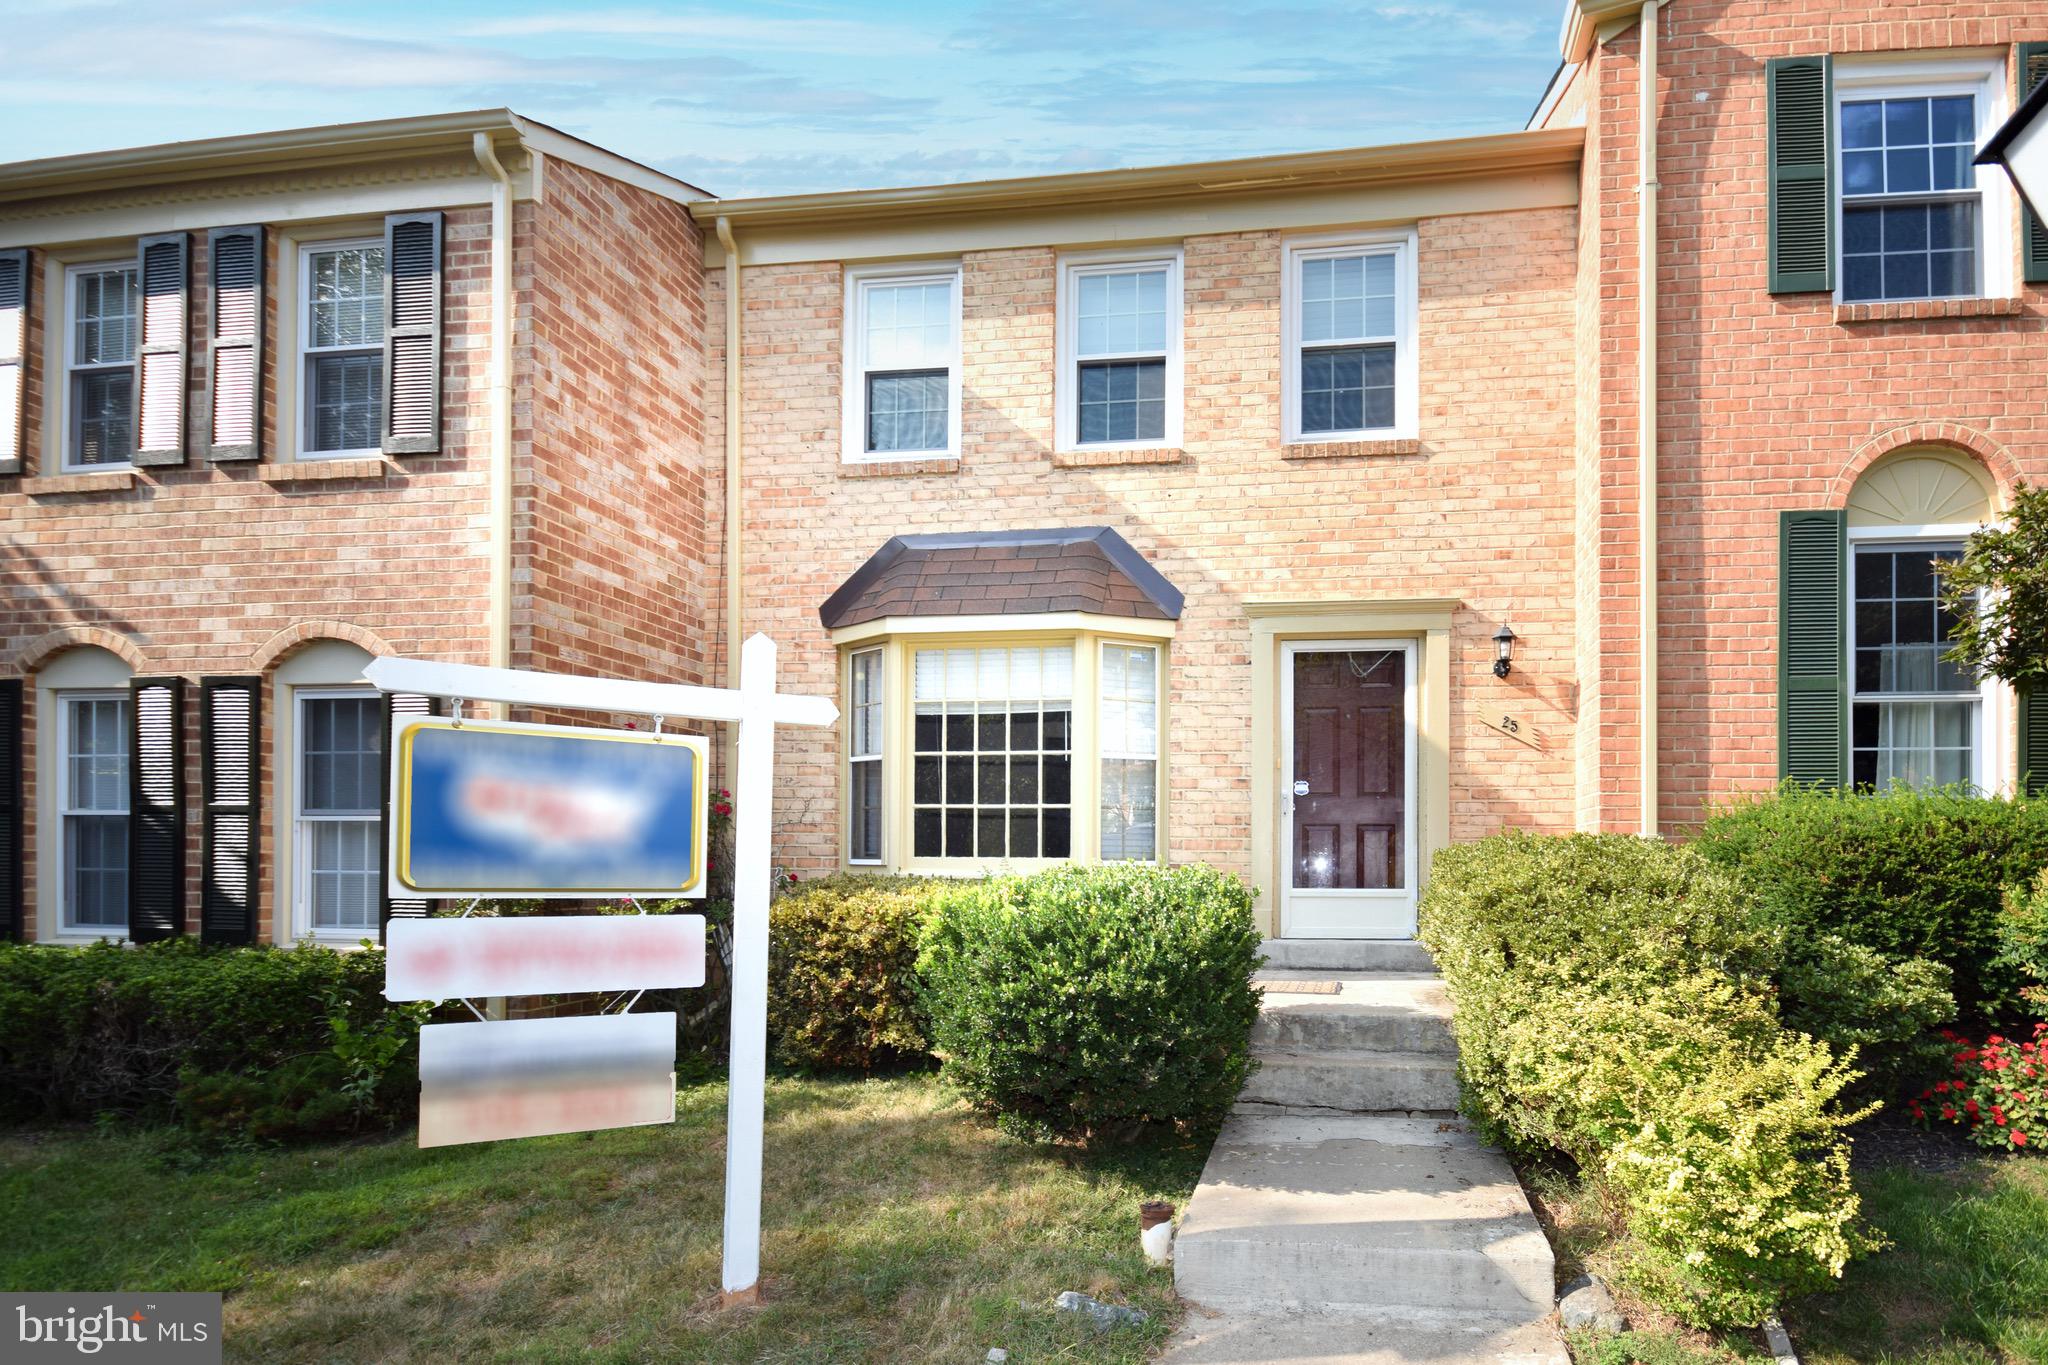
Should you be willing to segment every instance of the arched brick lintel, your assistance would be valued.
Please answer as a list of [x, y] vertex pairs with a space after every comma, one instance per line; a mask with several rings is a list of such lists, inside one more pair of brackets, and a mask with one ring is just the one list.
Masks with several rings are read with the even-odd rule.
[[1860, 475], [1878, 460], [1902, 448], [1930, 446], [1943, 447], [1971, 455], [1987, 469], [1996, 485], [1999, 504], [2006, 502], [2022, 474], [2017, 462], [2003, 445], [1982, 432], [1954, 421], [1910, 423], [1882, 432], [1860, 446], [1833, 481], [1827, 503], [1830, 508], [1845, 508], [1851, 491]]
[[321, 640], [338, 640], [358, 646], [373, 656], [386, 656], [394, 651], [373, 632], [354, 624], [327, 620], [300, 621], [277, 632], [251, 657], [251, 669], [264, 673], [302, 645]]
[[76, 647], [89, 646], [103, 649], [117, 656], [137, 675], [150, 672], [147, 658], [136, 644], [126, 636], [100, 627], [68, 626], [52, 630], [18, 647], [11, 662], [11, 671], [26, 674], [37, 670], [60, 653]]

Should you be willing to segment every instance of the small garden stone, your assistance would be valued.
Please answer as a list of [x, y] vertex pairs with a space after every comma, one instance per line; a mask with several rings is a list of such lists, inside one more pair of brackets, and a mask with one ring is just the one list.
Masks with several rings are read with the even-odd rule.
[[1120, 1326], [1142, 1324], [1149, 1319], [1149, 1313], [1122, 1305], [1105, 1304], [1077, 1291], [1063, 1291], [1055, 1301], [1056, 1311], [1086, 1314], [1098, 1331], [1108, 1331]]
[[1627, 1331], [1627, 1323], [1617, 1309], [1607, 1287], [1592, 1275], [1582, 1275], [1565, 1287], [1560, 1296], [1559, 1309], [1561, 1324], [1568, 1329], [1588, 1328], [1602, 1333], [1617, 1334]]

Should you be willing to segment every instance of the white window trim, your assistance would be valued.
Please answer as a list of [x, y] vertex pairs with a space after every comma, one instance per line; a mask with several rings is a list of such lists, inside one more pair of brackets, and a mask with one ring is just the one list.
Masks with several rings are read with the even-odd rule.
[[[73, 375], [85, 372], [110, 372], [133, 367], [133, 357], [129, 362], [82, 365], [76, 363], [77, 277], [119, 269], [136, 270], [134, 256], [72, 263], [64, 266], [62, 278], [62, 322], [58, 340], [61, 363], [58, 389], [63, 398], [56, 406], [56, 440], [60, 473], [116, 473], [134, 470], [133, 461], [90, 463], [79, 462], [76, 426], [81, 416], [72, 400]], [[139, 393], [131, 388], [131, 425], [140, 421], [134, 407], [139, 401]], [[141, 302], [138, 296], [136, 342], [139, 347]], [[139, 442], [139, 426], [131, 438]]]
[[[1177, 245], [1165, 248], [1121, 249], [1065, 253], [1058, 258], [1056, 297], [1055, 449], [1060, 452], [1179, 448], [1183, 445], [1184, 375], [1183, 364], [1183, 249]], [[1077, 418], [1078, 312], [1074, 280], [1082, 274], [1113, 273], [1144, 267], [1165, 267], [1167, 276], [1165, 304], [1167, 319], [1164, 422], [1161, 438], [1080, 444]]]
[[[844, 272], [842, 383], [842, 462], [849, 464], [889, 463], [959, 457], [961, 449], [963, 309], [963, 272], [960, 263], [915, 262], [847, 267]], [[867, 428], [865, 345], [866, 295], [871, 286], [946, 282], [951, 289], [951, 346], [948, 358], [948, 395], [947, 442], [944, 447], [923, 450], [872, 452], [864, 448]]]
[[[311, 256], [332, 251], [385, 246], [383, 237], [352, 237], [297, 242], [294, 257], [297, 267], [292, 281], [296, 318], [293, 370], [287, 380], [297, 397], [292, 414], [293, 436], [290, 445], [294, 460], [312, 462], [381, 456], [381, 442], [368, 447], [329, 451], [309, 449], [310, 429], [313, 413], [307, 363], [311, 357], [327, 354], [359, 354], [374, 347], [323, 347], [312, 345], [313, 309], [307, 294], [313, 279]], [[374, 348], [381, 353], [381, 338]]]
[[[366, 938], [376, 940], [381, 932], [374, 918], [370, 926], [353, 928], [319, 928], [314, 925], [311, 901], [311, 876], [312, 872], [311, 825], [303, 807], [304, 775], [305, 703], [318, 700], [375, 698], [381, 694], [365, 686], [302, 685], [291, 688], [292, 725], [290, 734], [291, 760], [286, 770], [291, 785], [288, 805], [292, 862], [290, 877], [293, 939], [331, 946], [356, 946]], [[381, 839], [375, 842], [380, 870], [375, 889], [381, 898], [384, 888], [382, 869], [384, 850]], [[365, 817], [316, 817], [322, 820], [354, 818], [373, 825], [381, 822], [381, 814], [373, 813]]]
[[[1853, 767], [1853, 737], [1854, 707], [1860, 698], [1875, 701], [1958, 701], [1966, 694], [1859, 694], [1855, 681], [1856, 635], [1855, 559], [1859, 549], [1960, 547], [1982, 527], [1974, 524], [1852, 527], [1848, 531], [1848, 574], [1844, 596], [1845, 694], [1850, 713], [1843, 719], [1849, 728], [1847, 747]], [[2014, 717], [2011, 688], [1987, 674], [1978, 689], [1970, 783], [1985, 794], [2010, 790], [2003, 739]]]
[[[2002, 51], [1984, 56], [1835, 58], [1833, 63], [1830, 154], [1834, 172], [1829, 185], [1835, 301], [1844, 304], [1843, 213], [1841, 124], [1842, 103], [1886, 98], [1973, 95], [1977, 144], [2006, 119], [2009, 104], [2006, 56]], [[2006, 174], [1998, 166], [1975, 166], [1975, 187], [1979, 198], [1978, 291], [1973, 297], [1989, 299], [2014, 297], [2018, 287], [2015, 269], [2015, 208]], [[1912, 302], [1917, 300], [1885, 299], [1856, 302]]]
[[[887, 864], [890, 845], [888, 816], [890, 783], [888, 765], [889, 739], [892, 728], [890, 721], [890, 691], [887, 684], [887, 650], [877, 646], [848, 651], [845, 693], [848, 702], [846, 741], [847, 745], [845, 819], [846, 865], [856, 867], [879, 867]], [[853, 857], [853, 826], [852, 777], [855, 764], [876, 764], [881, 774], [879, 805], [880, 838], [877, 856], [870, 858]], [[858, 708], [853, 687], [856, 662], [868, 656], [874, 659], [879, 723], [876, 736], [877, 746], [873, 754], [863, 755], [854, 753], [854, 739], [858, 724]]]
[[[1417, 230], [1409, 228], [1374, 232], [1306, 236], [1287, 240], [1283, 255], [1282, 298], [1283, 372], [1282, 377], [1283, 439], [1286, 444], [1314, 444], [1366, 439], [1417, 439], [1419, 435], [1419, 255]], [[1395, 256], [1395, 421], [1391, 427], [1308, 433], [1301, 431], [1301, 401], [1300, 274], [1303, 260], [1362, 252]]]
[[[1103, 638], [1096, 643], [1096, 726], [1098, 733], [1095, 757], [1097, 824], [1093, 861], [1112, 861], [1103, 857], [1100, 822], [1102, 766], [1112, 760], [1151, 760], [1154, 765], [1154, 844], [1150, 857], [1117, 859], [1113, 861], [1155, 865], [1161, 861], [1164, 835], [1165, 713], [1164, 647], [1161, 642]], [[1107, 674], [1101, 662], [1110, 648], [1148, 651], [1152, 654], [1155, 746], [1150, 754], [1110, 749], [1100, 736], [1100, 720], [1103, 704], [1103, 680]]]
[[[115, 701], [131, 705], [131, 694], [126, 690], [84, 687], [56, 690], [49, 694], [55, 701], [57, 712], [54, 730], [54, 775], [55, 860], [53, 864], [57, 910], [57, 939], [86, 941], [128, 937], [129, 926], [88, 925], [77, 922], [69, 896], [70, 880], [66, 863], [65, 823], [72, 814], [123, 815], [132, 819], [127, 790], [123, 790], [121, 811], [74, 811], [70, 799], [70, 728], [67, 722], [70, 703], [77, 701]], [[131, 752], [128, 763], [135, 761]]]

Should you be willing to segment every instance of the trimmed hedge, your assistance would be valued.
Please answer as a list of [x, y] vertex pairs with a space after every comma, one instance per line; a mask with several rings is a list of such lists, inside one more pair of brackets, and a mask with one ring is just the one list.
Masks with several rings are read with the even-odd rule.
[[1082, 1139], [1121, 1133], [1145, 1125], [1220, 1121], [1252, 1068], [1248, 1042], [1260, 998], [1249, 977], [1261, 961], [1251, 890], [1234, 877], [1200, 865], [1169, 870], [1114, 863], [1098, 867], [1069, 867], [957, 886], [938, 898], [922, 933], [918, 968], [932, 1039], [947, 1075], [1006, 1130], [1034, 1138]]
[[2014, 1013], [2025, 976], [1999, 955], [1999, 924], [2005, 887], [2032, 880], [2048, 863], [2048, 802], [1898, 787], [1881, 794], [1788, 789], [1762, 797], [1735, 799], [1712, 810], [1695, 844], [1708, 861], [1734, 874], [1790, 941], [1830, 932], [1893, 960], [1922, 958], [1950, 968], [1957, 1005], [1965, 1016], [1999, 1019]]
[[952, 885], [944, 880], [874, 874], [843, 874], [801, 884], [772, 903], [768, 1019], [777, 1059], [795, 1068], [871, 1071], [927, 1060], [931, 1051], [924, 1011], [916, 989], [917, 936], [936, 899]]
[[176, 1116], [204, 1130], [272, 1137], [304, 1132], [334, 1132], [407, 1118], [417, 1105], [416, 1037], [425, 1009], [384, 1002], [382, 951], [338, 952], [324, 948], [210, 947], [184, 937], [146, 945], [65, 947], [0, 943], [0, 1107], [14, 1117], [90, 1117], [110, 1113], [157, 1120]]
[[1839, 1103], [1855, 1076], [1848, 1055], [1779, 1023], [1778, 978], [1785, 961], [1782, 934], [1756, 914], [1737, 885], [1692, 850], [1624, 836], [1508, 834], [1439, 852], [1421, 908], [1421, 931], [1453, 995], [1465, 1109], [1491, 1139], [1526, 1155], [1558, 1150], [1606, 1181], [1626, 1211], [1632, 1256], [1628, 1276], [1647, 1297], [1693, 1324], [1754, 1323], [1786, 1297], [1833, 1286], [1848, 1259], [1874, 1245], [1860, 1225], [1841, 1129], [1858, 1117]]

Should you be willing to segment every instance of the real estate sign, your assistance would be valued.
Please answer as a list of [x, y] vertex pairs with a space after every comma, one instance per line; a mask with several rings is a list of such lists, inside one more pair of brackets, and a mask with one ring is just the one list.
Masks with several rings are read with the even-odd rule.
[[653, 1012], [431, 1025], [421, 1030], [419, 1068], [421, 1087], [418, 1146], [427, 1147], [670, 1122], [674, 1119], [676, 1013]]
[[706, 741], [696, 737], [503, 722], [418, 718], [402, 723], [392, 737], [391, 894], [403, 897], [697, 897], [703, 895], [708, 786]]

